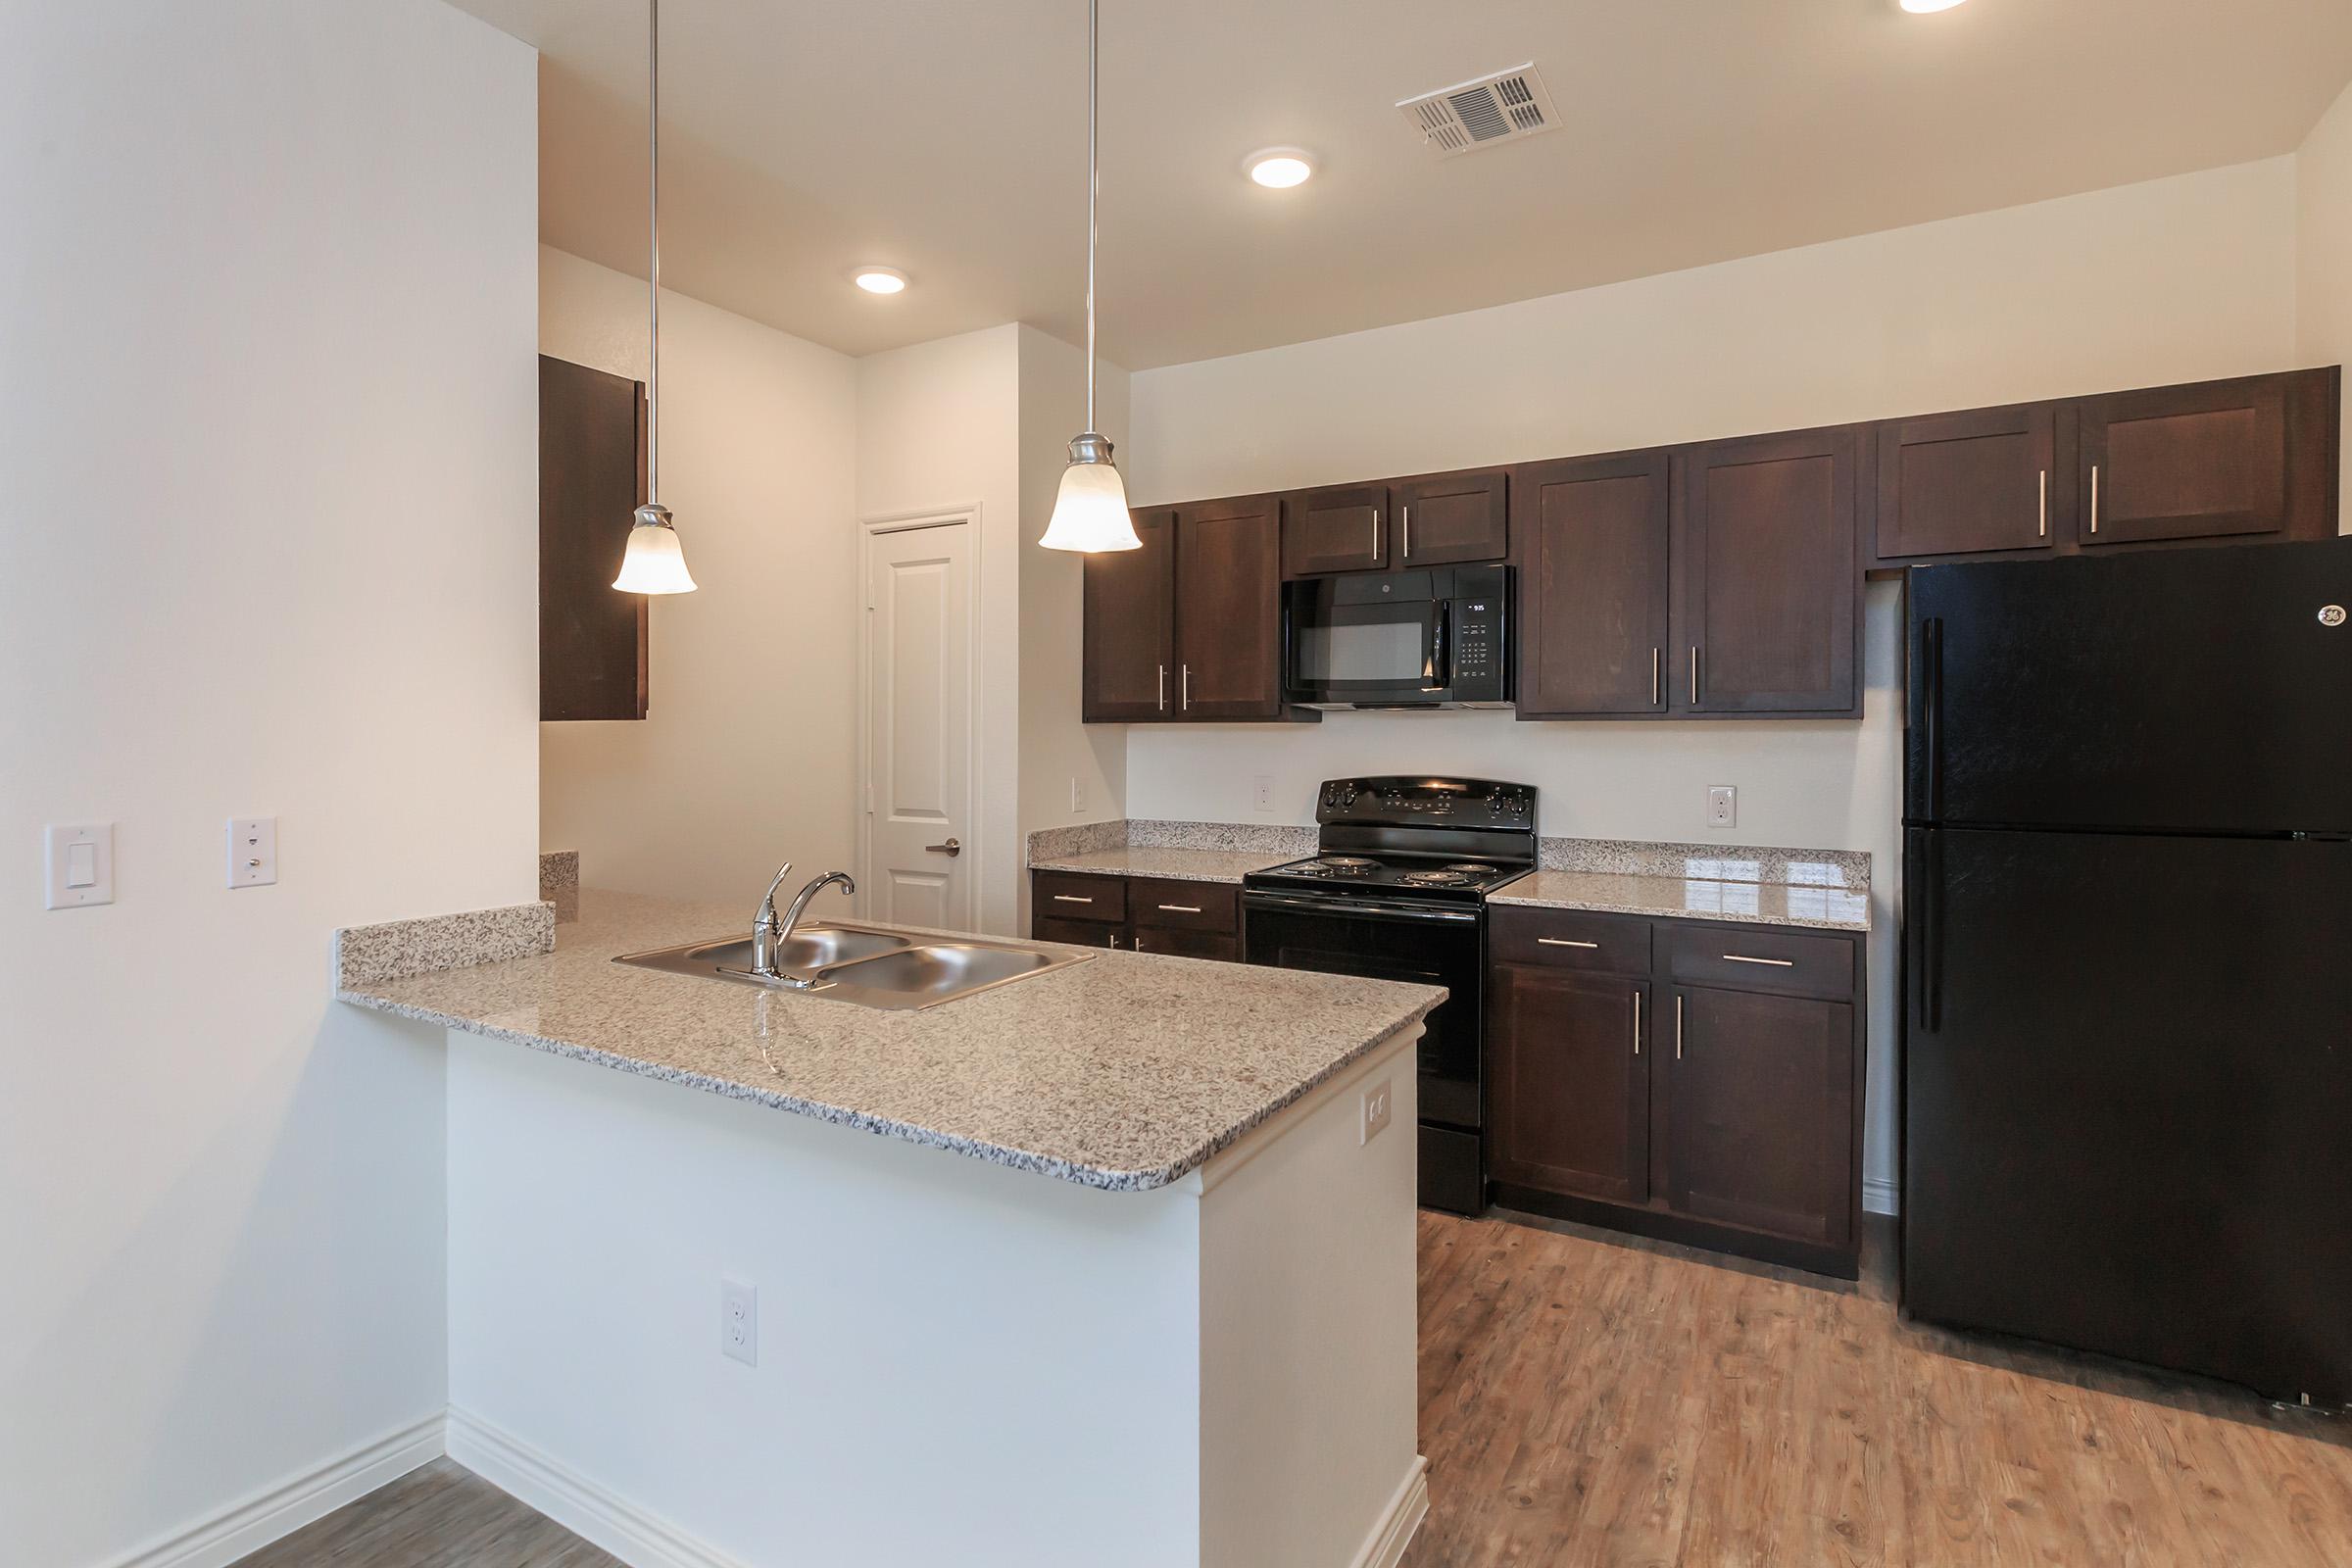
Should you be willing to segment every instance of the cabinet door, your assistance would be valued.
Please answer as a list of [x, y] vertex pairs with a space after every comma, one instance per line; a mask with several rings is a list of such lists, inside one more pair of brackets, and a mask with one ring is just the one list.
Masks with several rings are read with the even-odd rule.
[[2060, 405], [2042, 404], [1885, 422], [1877, 427], [1876, 564], [1891, 565], [1953, 556], [2053, 551], [2073, 534], [2074, 482], [2059, 464]]
[[1143, 544], [1140, 550], [1090, 554], [1084, 558], [1082, 689], [1083, 721], [1133, 721], [1174, 716], [1174, 581], [1176, 527], [1173, 511], [1137, 511], [1132, 516]]
[[1177, 524], [1176, 668], [1169, 676], [1173, 716], [1196, 720], [1270, 718], [1281, 714], [1279, 509], [1275, 498], [1258, 496], [1180, 508]]
[[2278, 376], [2125, 393], [2080, 401], [2081, 493], [2085, 522], [2080, 539], [2082, 547], [2285, 533], [2288, 529], [2287, 377]]
[[542, 720], [644, 719], [648, 710], [648, 596], [615, 592], [611, 586], [622, 560], [634, 509], [645, 500], [643, 388], [633, 380], [543, 356], [540, 368], [540, 685]]
[[1853, 1140], [1854, 1022], [1850, 1004], [1686, 986], [1672, 991], [1672, 1015], [1662, 1021], [1660, 1060], [1665, 1084], [1665, 1169], [1670, 1206], [1692, 1217], [1727, 1222], [1792, 1239], [1838, 1247], [1851, 1246], [1856, 1183]]
[[1239, 962], [1242, 956], [1238, 937], [1206, 931], [1137, 926], [1128, 931], [1128, 944], [1133, 951]]
[[1519, 714], [1522, 718], [1663, 712], [1666, 707], [1670, 598], [1670, 462], [1664, 451], [1529, 466], [1514, 471], [1510, 489], [1519, 574]]
[[1396, 516], [1396, 561], [1400, 567], [1422, 567], [1464, 563], [1499, 562], [1507, 556], [1506, 472], [1497, 469], [1462, 472], [1393, 481], [1388, 488]]
[[1124, 933], [1121, 926], [1032, 915], [1031, 940], [1105, 949], [1117, 948]]
[[1387, 543], [1389, 492], [1385, 485], [1353, 485], [1296, 493], [1282, 501], [1281, 574], [1286, 577], [1385, 568], [1391, 564]]
[[1494, 966], [1491, 998], [1492, 1172], [1496, 1180], [1555, 1193], [1638, 1202], [1648, 1197], [1650, 987], [1644, 982], [1570, 969], [1513, 963]]
[[1864, 430], [1843, 427], [1703, 444], [1678, 456], [1676, 551], [1679, 559], [1680, 633], [1669, 653], [1669, 696], [1678, 710], [1698, 713], [1807, 712], [1860, 714], [1858, 625], [1862, 581], [1856, 543]]

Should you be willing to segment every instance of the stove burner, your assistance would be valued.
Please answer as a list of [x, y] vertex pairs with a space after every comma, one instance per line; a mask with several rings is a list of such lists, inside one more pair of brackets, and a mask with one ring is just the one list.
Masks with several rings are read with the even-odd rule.
[[1458, 884], [1471, 880], [1464, 872], [1448, 868], [1406, 872], [1402, 878], [1405, 883], [1416, 885], [1439, 886]]
[[1474, 876], [1491, 875], [1496, 873], [1496, 867], [1491, 864], [1476, 862], [1454, 862], [1446, 865], [1443, 869]]
[[1316, 866], [1331, 870], [1348, 871], [1367, 870], [1375, 867], [1378, 862], [1369, 858], [1357, 857], [1324, 857], [1312, 862]]

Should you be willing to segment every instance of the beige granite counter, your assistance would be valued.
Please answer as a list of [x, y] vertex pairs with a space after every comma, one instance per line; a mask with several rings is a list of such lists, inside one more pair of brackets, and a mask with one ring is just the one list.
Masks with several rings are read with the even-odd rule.
[[1517, 906], [1863, 932], [1871, 928], [1869, 891], [1838, 886], [1722, 880], [1710, 878], [1592, 871], [1541, 870], [1489, 895], [1490, 906]]
[[[882, 1011], [823, 998], [617, 965], [613, 956], [741, 932], [743, 908], [676, 903], [583, 890], [579, 919], [555, 928], [554, 951], [466, 967], [376, 980], [346, 972], [340, 1001], [938, 1148], [1101, 1189], [1141, 1191], [1172, 1184], [1396, 1033], [1421, 1019], [1446, 994], [1431, 987], [1090, 949], [1091, 959], [920, 1011]], [[368, 947], [366, 931], [343, 934], [345, 950]]]
[[1300, 857], [1259, 852], [1151, 846], [1131, 846], [1031, 858], [1029, 869], [1239, 884], [1246, 875]]

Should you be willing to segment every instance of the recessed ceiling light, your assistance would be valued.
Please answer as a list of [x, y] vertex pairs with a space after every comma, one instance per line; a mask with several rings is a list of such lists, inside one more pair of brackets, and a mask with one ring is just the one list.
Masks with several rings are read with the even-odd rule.
[[1965, 0], [1892, 0], [1896, 7], [1903, 12], [1913, 14], [1932, 14], [1949, 10], [1963, 4]]
[[908, 279], [904, 272], [894, 269], [876, 266], [858, 268], [852, 274], [852, 279], [858, 287], [869, 293], [880, 295], [894, 295], [904, 291], [907, 286]]
[[1244, 161], [1245, 172], [1256, 183], [1267, 188], [1291, 188], [1305, 182], [1315, 172], [1315, 162], [1311, 154], [1297, 148], [1280, 147], [1259, 150]]

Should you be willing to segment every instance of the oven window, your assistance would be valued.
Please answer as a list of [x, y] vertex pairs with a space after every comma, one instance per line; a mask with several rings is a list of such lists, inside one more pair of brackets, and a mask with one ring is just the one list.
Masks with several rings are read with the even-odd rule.
[[1396, 683], [1420, 681], [1425, 669], [1426, 632], [1424, 622], [1417, 617], [1351, 623], [1315, 623], [1299, 627], [1296, 654], [1298, 674], [1306, 683], [1319, 684], [1336, 681]]

